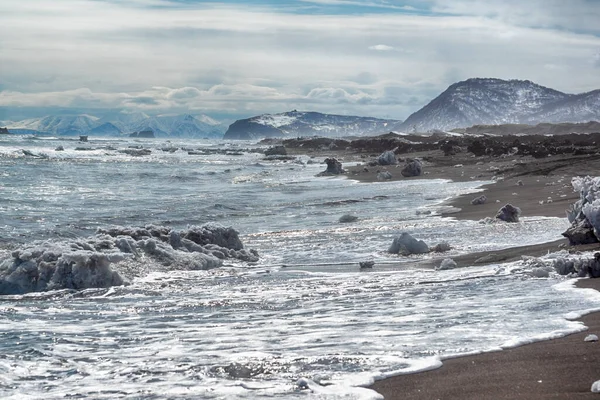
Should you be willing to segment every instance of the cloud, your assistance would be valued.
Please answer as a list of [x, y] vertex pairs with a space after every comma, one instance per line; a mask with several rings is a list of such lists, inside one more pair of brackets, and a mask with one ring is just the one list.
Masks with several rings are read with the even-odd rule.
[[[0, 3], [0, 48], [2, 56], [2, 88], [0, 105], [7, 107], [74, 107], [139, 109], [150, 112], [169, 110], [221, 111], [238, 115], [281, 111], [294, 108], [322, 111], [403, 118], [424, 104], [455, 81], [477, 76], [527, 79], [568, 92], [581, 92], [600, 88], [599, 59], [589, 59], [600, 47], [597, 26], [598, 2], [575, 0], [566, 4], [557, 0], [521, 2], [515, 0], [482, 2], [470, 0], [358, 1], [316, 0], [311, 2], [339, 6], [338, 13], [294, 13], [291, 7], [247, 6], [243, 4], [208, 2], [173, 2], [165, 0], [137, 0], [133, 2], [78, 0], [30, 0], [23, 2], [10, 0]], [[387, 7], [385, 12], [359, 14], [351, 12], [357, 4]], [[398, 10], [407, 6], [428, 12]]]
[[394, 47], [382, 44], [380, 44], [378, 45], [371, 46], [370, 45], [369, 50], [384, 51], [389, 51], [394, 50]]

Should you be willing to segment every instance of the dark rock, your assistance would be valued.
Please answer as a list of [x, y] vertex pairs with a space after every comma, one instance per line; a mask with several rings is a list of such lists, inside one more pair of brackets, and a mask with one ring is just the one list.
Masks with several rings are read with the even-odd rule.
[[593, 227], [589, 221], [585, 218], [574, 221], [570, 227], [564, 232], [561, 234], [569, 240], [570, 245], [578, 245], [585, 244], [598, 243], [599, 241], [597, 237], [595, 236]]
[[317, 176], [324, 176], [335, 175], [344, 174], [345, 172], [343, 169], [342, 165], [337, 159], [333, 158], [328, 158], [324, 160], [327, 165], [327, 169], [324, 171], [318, 174]]
[[367, 260], [369, 261], [363, 261], [359, 262], [359, 265], [361, 269], [373, 268], [373, 267], [375, 264], [375, 262], [371, 260]]
[[394, 152], [390, 150], [384, 152], [378, 157], [377, 162], [380, 165], [393, 165], [397, 164], [397, 161]]
[[417, 240], [408, 233], [404, 231], [402, 234], [394, 239], [392, 244], [387, 251], [390, 253], [406, 255], [415, 254], [421, 254], [428, 253], [430, 250], [427, 244], [421, 240]]
[[279, 146], [273, 146], [265, 150], [264, 154], [267, 156], [279, 155], [286, 156], [287, 152], [285, 147], [281, 145], [277, 145]]
[[495, 218], [507, 222], [519, 222], [519, 217], [521, 213], [521, 209], [510, 204], [507, 204], [501, 208], [496, 214]]
[[422, 173], [422, 165], [420, 161], [416, 159], [412, 160], [407, 160], [407, 162], [403, 169], [402, 168], [401, 174], [405, 177], [409, 177], [420, 176]]
[[0, 134], [10, 134], [10, 133], [7, 128], [0, 128]]

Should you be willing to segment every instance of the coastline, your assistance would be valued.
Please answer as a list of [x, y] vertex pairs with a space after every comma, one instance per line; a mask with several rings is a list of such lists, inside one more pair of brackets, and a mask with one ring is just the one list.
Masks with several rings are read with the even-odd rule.
[[[485, 400], [512, 399], [537, 400], [554, 398], [564, 400], [598, 397], [591, 389], [592, 384], [600, 378], [600, 342], [592, 343], [583, 340], [590, 333], [600, 334], [600, 312], [594, 312], [578, 319], [589, 329], [556, 339], [537, 342], [499, 351], [447, 359], [439, 369], [387, 378], [375, 382], [369, 388], [384, 396], [385, 400], [406, 399]], [[565, 210], [580, 197], [572, 190], [571, 177], [578, 175], [595, 174], [596, 160], [581, 168], [585, 158], [570, 161], [564, 157], [550, 157], [545, 160], [492, 160], [485, 162], [460, 163], [465, 159], [444, 158], [439, 156], [424, 163], [425, 176], [410, 178], [402, 177], [398, 166], [389, 166], [384, 169], [393, 172], [391, 180], [408, 179], [447, 179], [455, 181], [479, 180], [492, 182], [480, 187], [480, 193], [458, 195], [443, 204], [450, 209], [441, 215], [458, 219], [478, 220], [493, 216], [507, 202], [521, 208], [524, 216], [565, 217]], [[520, 259], [522, 255], [539, 256], [564, 249], [571, 251], [591, 251], [599, 249], [599, 245], [570, 246], [564, 237], [555, 241], [531, 246], [514, 247], [493, 252], [472, 253], [453, 258], [459, 266], [478, 265], [477, 260], [488, 255], [488, 260], [479, 264], [494, 262], [508, 262]], [[365, 183], [377, 181], [377, 171], [385, 168], [357, 166], [348, 168], [348, 177]], [[600, 291], [600, 279], [579, 279], [576, 287]], [[483, 205], [472, 205], [470, 200], [484, 193], [489, 200]]]
[[[391, 180], [442, 179], [453, 181], [483, 181], [477, 193], [461, 194], [441, 204], [442, 216], [465, 220], [478, 220], [495, 217], [497, 211], [508, 203], [520, 208], [524, 217], [551, 217], [566, 218], [566, 210], [580, 198], [574, 191], [570, 181], [574, 176], [597, 175], [600, 168], [600, 153], [550, 155], [546, 157], [518, 156], [477, 157], [465, 151], [446, 157], [441, 150], [433, 150], [398, 154], [398, 165], [369, 166], [369, 161], [379, 156], [373, 150], [369, 155], [346, 150], [309, 151], [315, 157], [334, 157], [342, 163], [357, 163], [346, 168], [346, 177], [366, 184], [379, 181], [378, 172], [388, 171], [391, 175]], [[594, 312], [579, 319], [589, 330], [556, 339], [536, 342], [505, 350], [444, 360], [442, 367], [438, 369], [386, 378], [375, 382], [369, 388], [383, 395], [386, 400], [405, 399], [483, 400], [512, 399], [534, 400], [543, 399], [571, 399], [598, 398], [598, 394], [590, 392], [592, 384], [600, 378], [600, 343], [583, 342], [588, 333], [600, 334], [600, 312]], [[459, 267], [519, 260], [523, 255], [540, 256], [561, 250], [572, 252], [600, 250], [600, 244], [569, 246], [566, 238], [557, 237], [555, 241], [529, 246], [514, 247], [492, 252], [471, 253], [453, 258]], [[416, 158], [422, 160], [423, 174], [417, 177], [402, 177], [401, 172], [405, 160]], [[600, 279], [581, 279], [576, 282], [577, 287], [600, 291]], [[484, 193], [488, 200], [482, 205], [472, 205], [470, 201]], [[439, 264], [440, 258], [422, 265], [431, 268]], [[476, 262], [483, 256], [488, 256], [486, 261]]]
[[[560, 338], [532, 343], [509, 349], [444, 360], [441, 368], [429, 371], [392, 377], [377, 381], [369, 388], [384, 396], [386, 400], [406, 399], [423, 400], [441, 399], [482, 400], [516, 399], [529, 400], [558, 399], [562, 400], [598, 398], [598, 393], [591, 393], [591, 385], [600, 378], [600, 342], [585, 342], [584, 338], [589, 334], [600, 334], [600, 312], [594, 312], [579, 319], [588, 329], [582, 332], [571, 334]], [[576, 287], [600, 290], [600, 279], [582, 279], [577, 282]]]

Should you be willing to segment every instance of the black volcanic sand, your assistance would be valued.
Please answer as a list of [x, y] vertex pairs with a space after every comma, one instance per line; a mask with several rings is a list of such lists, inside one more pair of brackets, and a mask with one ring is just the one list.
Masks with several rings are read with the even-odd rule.
[[[290, 142], [291, 154], [308, 154], [317, 157], [334, 157], [343, 162], [360, 162], [358, 166], [346, 168], [348, 178], [367, 183], [377, 181], [377, 172], [387, 170], [392, 174], [392, 180], [417, 179], [448, 179], [456, 181], [485, 181], [494, 182], [481, 187], [482, 193], [464, 195], [448, 200], [443, 215], [459, 219], [479, 220], [488, 217], [494, 217], [500, 207], [508, 202], [522, 209], [522, 216], [565, 217], [565, 210], [580, 197], [573, 191], [570, 181], [573, 176], [597, 175], [600, 168], [600, 147], [595, 143], [596, 136], [567, 135], [561, 138], [563, 146], [546, 145], [549, 154], [538, 155], [516, 155], [476, 156], [465, 150], [472, 139], [460, 139], [457, 144], [464, 150], [446, 157], [434, 141], [430, 140], [428, 146], [403, 147], [395, 152], [399, 159], [420, 158], [423, 162], [425, 174], [419, 177], [405, 178], [400, 173], [402, 166], [367, 166], [368, 162], [380, 154], [382, 141], [377, 139], [371, 148], [357, 149], [340, 142], [332, 149], [323, 147], [326, 142], [314, 147], [304, 143], [299, 147]], [[600, 342], [584, 342], [584, 337], [591, 332], [600, 336], [600, 313], [593, 313], [580, 320], [590, 329], [585, 332], [502, 351], [449, 359], [437, 370], [394, 377], [376, 382], [371, 388], [382, 394], [387, 400], [402, 399], [486, 400], [513, 399], [531, 400], [600, 398], [600, 394], [591, 393], [591, 385], [600, 378]], [[563, 249], [570, 252], [600, 250], [599, 244], [571, 247], [565, 238], [557, 237], [556, 241], [539, 245], [518, 247], [495, 251], [469, 254], [453, 258], [459, 266], [465, 266], [518, 260], [523, 255], [539, 256]], [[584, 279], [577, 282], [578, 287], [600, 290], [600, 279]], [[483, 205], [472, 205], [470, 200], [484, 193], [489, 200]], [[515, 140], [513, 136], [492, 139], [505, 144]], [[431, 268], [441, 260], [422, 263]], [[528, 140], [540, 143], [546, 139], [538, 137]]]

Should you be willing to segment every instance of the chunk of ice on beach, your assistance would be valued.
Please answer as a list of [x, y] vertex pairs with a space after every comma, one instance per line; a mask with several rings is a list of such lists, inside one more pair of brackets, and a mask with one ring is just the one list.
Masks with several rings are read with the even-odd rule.
[[586, 336], [584, 340], [586, 342], [597, 342], [599, 340], [597, 335], [593, 334], [590, 334]]
[[596, 393], [600, 393], [600, 380], [593, 382], [591, 389], [591, 392]]

